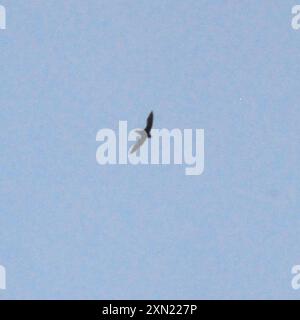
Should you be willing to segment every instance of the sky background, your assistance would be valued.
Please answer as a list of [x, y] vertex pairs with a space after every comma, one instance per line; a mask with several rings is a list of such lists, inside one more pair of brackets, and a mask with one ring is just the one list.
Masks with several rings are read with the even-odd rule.
[[[0, 299], [280, 299], [300, 299], [300, 292], [291, 288], [291, 266], [300, 263], [300, 147], [299, 143], [300, 63], [300, 32], [291, 28], [291, 9], [298, 1], [225, 0], [221, 1], [201, 0], [62, 1], [0, 0], [7, 10], [7, 30], [0, 30], [0, 124], [1, 132], [0, 165], [0, 263], [7, 268], [7, 291], [0, 291]], [[97, 148], [96, 133], [103, 128], [118, 129], [119, 120], [128, 120], [129, 129], [143, 126], [150, 109], [155, 113], [154, 128], [203, 128], [205, 132], [205, 170], [201, 176], [185, 176], [185, 165], [136, 166], [130, 165], [99, 166], [95, 158]]]

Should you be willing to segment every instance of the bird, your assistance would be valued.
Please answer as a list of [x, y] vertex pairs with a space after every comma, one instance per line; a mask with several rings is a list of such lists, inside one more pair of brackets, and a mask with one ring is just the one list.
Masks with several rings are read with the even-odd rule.
[[147, 119], [147, 123], [145, 129], [143, 130], [136, 130], [136, 133], [140, 134], [138, 135], [140, 136], [136, 142], [133, 146], [130, 153], [132, 153], [131, 154], [135, 152], [143, 145], [147, 138], [151, 138], [151, 132], [150, 134], [153, 124], [153, 111], [151, 111]]

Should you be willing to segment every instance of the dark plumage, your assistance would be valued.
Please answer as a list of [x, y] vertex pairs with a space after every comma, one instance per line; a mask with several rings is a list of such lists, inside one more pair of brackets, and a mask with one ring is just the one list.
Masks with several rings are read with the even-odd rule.
[[153, 113], [152, 110], [147, 119], [147, 124], [145, 128], [146, 129], [144, 129], [147, 134], [147, 137], [150, 138], [151, 138], [151, 136], [150, 132], [152, 128], [153, 124]]

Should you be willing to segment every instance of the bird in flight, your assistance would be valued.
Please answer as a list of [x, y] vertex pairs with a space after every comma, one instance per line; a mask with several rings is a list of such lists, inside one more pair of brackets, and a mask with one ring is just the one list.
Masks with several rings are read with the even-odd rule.
[[151, 134], [150, 134], [153, 124], [153, 114], [152, 110], [147, 119], [147, 123], [146, 126], [144, 130], [136, 130], [136, 131], [139, 135], [139, 137], [135, 144], [133, 146], [130, 153], [132, 153], [131, 154], [135, 152], [143, 145], [147, 138], [151, 138]]

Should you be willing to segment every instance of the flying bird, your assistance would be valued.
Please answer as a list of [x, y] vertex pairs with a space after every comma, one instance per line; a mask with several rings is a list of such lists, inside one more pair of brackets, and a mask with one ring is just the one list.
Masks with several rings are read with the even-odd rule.
[[144, 130], [137, 130], [135, 131], [139, 134], [139, 138], [138, 139], [132, 148], [131, 152], [130, 152], [131, 154], [135, 152], [143, 145], [147, 138], [151, 138], [151, 134], [150, 134], [153, 124], [153, 112], [151, 112], [148, 117], [146, 126]]

